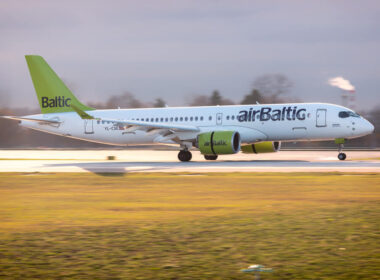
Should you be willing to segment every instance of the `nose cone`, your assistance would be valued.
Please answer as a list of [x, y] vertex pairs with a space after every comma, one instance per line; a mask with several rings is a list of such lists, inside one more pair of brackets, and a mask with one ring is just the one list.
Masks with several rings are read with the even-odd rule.
[[370, 134], [374, 132], [374, 127], [369, 121], [364, 119], [363, 121], [362, 130], [364, 135], [366, 135]]

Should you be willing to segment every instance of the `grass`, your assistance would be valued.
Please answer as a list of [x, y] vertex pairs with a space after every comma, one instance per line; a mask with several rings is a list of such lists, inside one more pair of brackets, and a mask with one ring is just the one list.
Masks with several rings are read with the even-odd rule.
[[240, 273], [240, 269], [256, 263], [274, 268], [274, 272], [262, 275], [264, 279], [379, 279], [380, 255], [379, 235], [380, 223], [380, 174], [297, 173], [283, 173], [169, 174], [131, 174], [115, 176], [102, 176], [84, 173], [70, 174], [32, 174], [0, 173], [0, 279], [253, 279], [252, 275]]

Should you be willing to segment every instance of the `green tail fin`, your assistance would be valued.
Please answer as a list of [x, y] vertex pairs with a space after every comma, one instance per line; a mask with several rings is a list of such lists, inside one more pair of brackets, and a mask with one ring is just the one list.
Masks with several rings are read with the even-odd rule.
[[33, 55], [27, 55], [25, 56], [32, 79], [38, 99], [41, 109], [42, 114], [49, 113], [68, 112], [75, 111], [71, 105], [73, 105], [83, 111], [94, 110], [93, 108], [86, 106], [79, 101], [67, 87], [41, 56]]

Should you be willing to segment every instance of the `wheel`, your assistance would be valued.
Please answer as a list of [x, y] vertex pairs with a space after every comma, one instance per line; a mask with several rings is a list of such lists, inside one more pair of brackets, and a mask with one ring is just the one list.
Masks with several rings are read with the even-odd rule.
[[183, 162], [186, 162], [191, 160], [192, 156], [191, 152], [189, 151], [181, 150], [178, 154], [178, 159]]
[[215, 160], [219, 157], [216, 155], [204, 155], [204, 158], [207, 160]]
[[346, 154], [344, 153], [339, 153], [338, 155], [338, 159], [341, 160], [345, 160], [346, 158]]

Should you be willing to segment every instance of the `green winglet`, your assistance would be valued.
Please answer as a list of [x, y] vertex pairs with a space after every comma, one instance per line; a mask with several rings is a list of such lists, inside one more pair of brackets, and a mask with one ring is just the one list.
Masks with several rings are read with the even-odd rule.
[[88, 114], [76, 106], [75, 105], [71, 105], [71, 108], [83, 119], [95, 119], [94, 117]]
[[72, 112], [74, 108], [70, 106], [73, 105], [80, 109], [85, 111], [94, 110], [94, 109], [83, 104], [79, 101], [42, 57], [37, 55], [27, 55], [25, 56], [35, 89], [41, 109], [42, 114], [51, 113]]

